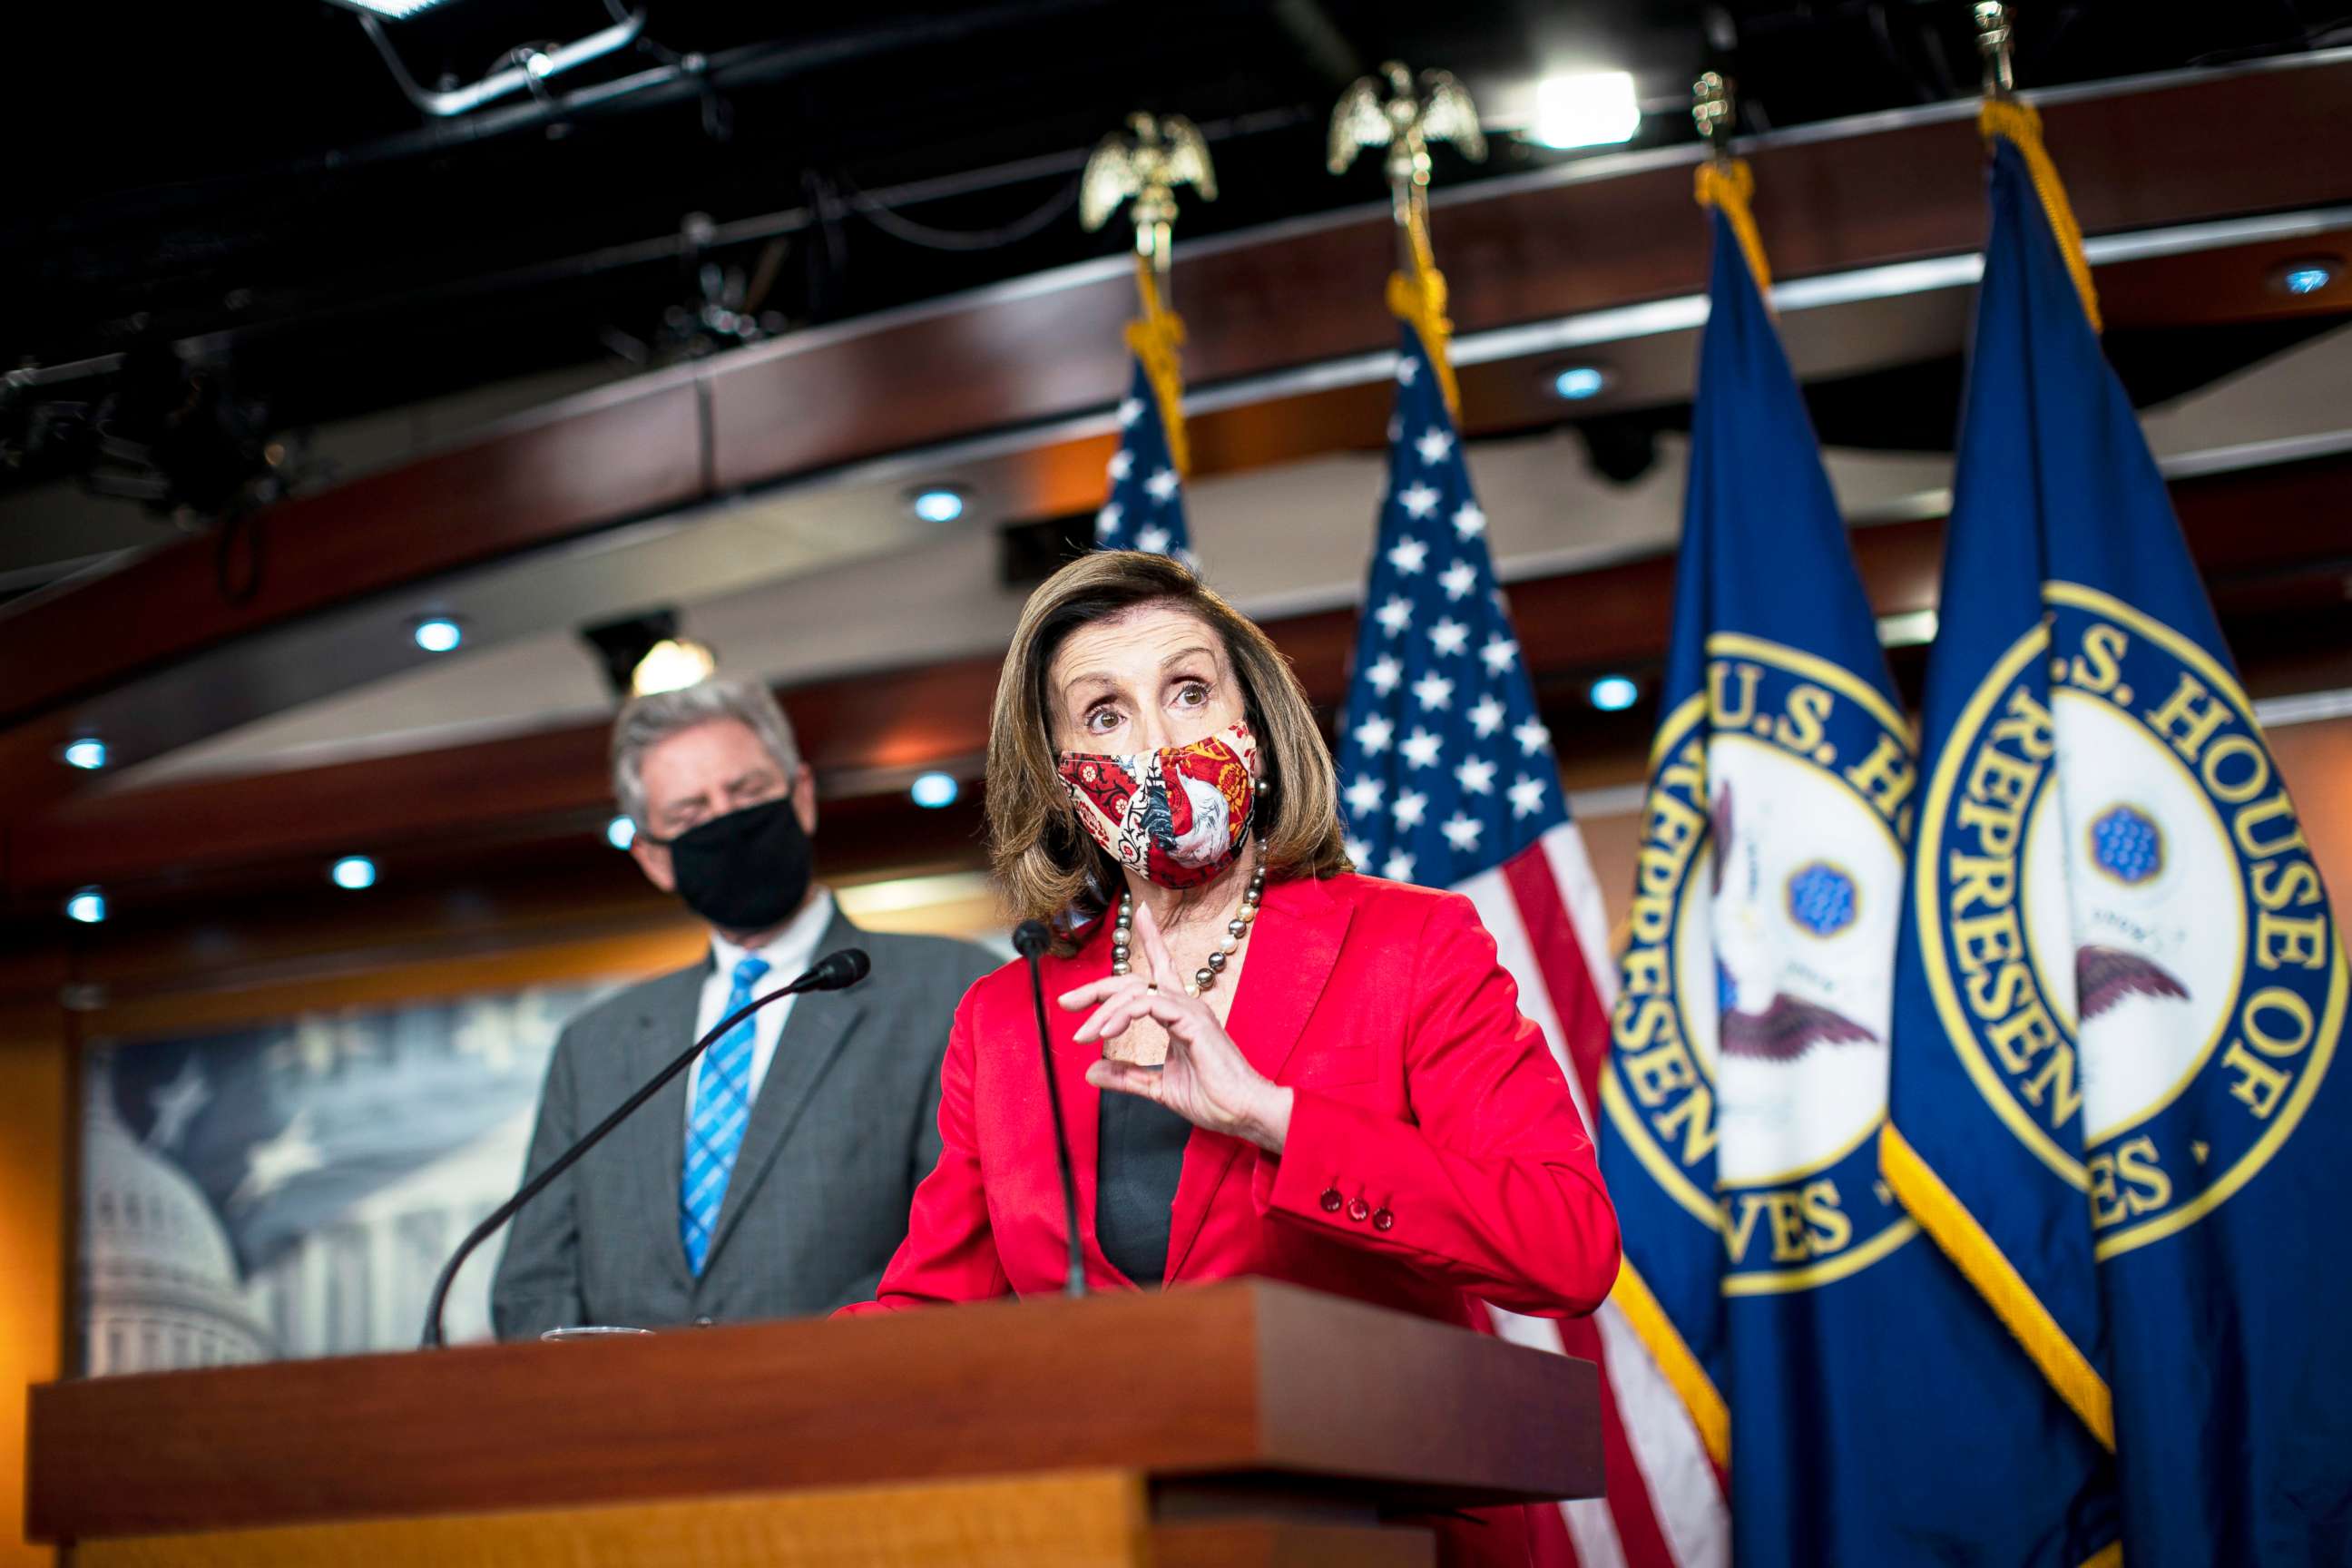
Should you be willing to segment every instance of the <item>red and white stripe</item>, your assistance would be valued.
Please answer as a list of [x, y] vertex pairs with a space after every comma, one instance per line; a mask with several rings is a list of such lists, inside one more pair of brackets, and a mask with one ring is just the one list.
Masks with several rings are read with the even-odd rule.
[[[1591, 1359], [1599, 1365], [1608, 1496], [1560, 1505], [1568, 1540], [1580, 1568], [1721, 1568], [1730, 1561], [1730, 1531], [1722, 1483], [1687, 1413], [1614, 1301], [1590, 1319], [1566, 1321], [1531, 1318], [1488, 1307], [1496, 1334], [1514, 1342]], [[1589, 1131], [1597, 1130], [1598, 1079], [1609, 1047], [1609, 1015], [1617, 980], [1609, 957], [1603, 901], [1580, 835], [1573, 824], [1562, 824], [1503, 865], [1468, 879], [1454, 889], [1472, 899], [1520, 991], [1520, 1009], [1541, 1027], [1565, 1073]]]

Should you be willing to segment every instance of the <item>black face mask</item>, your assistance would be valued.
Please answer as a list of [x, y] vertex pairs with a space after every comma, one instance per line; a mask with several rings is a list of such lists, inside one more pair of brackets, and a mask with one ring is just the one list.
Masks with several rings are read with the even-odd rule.
[[714, 818], [667, 842], [677, 894], [697, 915], [723, 931], [757, 933], [782, 923], [800, 908], [812, 880], [812, 850], [788, 795]]

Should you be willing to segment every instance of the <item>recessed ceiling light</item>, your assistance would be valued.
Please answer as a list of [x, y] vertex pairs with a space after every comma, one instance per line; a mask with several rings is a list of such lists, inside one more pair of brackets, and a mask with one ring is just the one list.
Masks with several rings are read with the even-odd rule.
[[918, 518], [930, 523], [942, 524], [958, 521], [967, 510], [969, 496], [962, 489], [950, 486], [931, 486], [914, 491], [908, 498], [908, 505]]
[[331, 879], [336, 886], [350, 890], [362, 890], [373, 887], [377, 879], [377, 867], [370, 858], [362, 856], [348, 856], [335, 861], [330, 870]]
[[1640, 125], [1641, 112], [1633, 78], [1622, 70], [1545, 77], [1536, 84], [1533, 139], [1545, 146], [1560, 149], [1622, 143], [1632, 139]]
[[63, 761], [69, 766], [85, 771], [97, 771], [106, 767], [110, 754], [106, 742], [97, 738], [85, 736], [75, 740], [65, 746], [60, 753]]
[[1631, 708], [1639, 699], [1640, 689], [1636, 682], [1622, 675], [1612, 674], [1596, 679], [1589, 688], [1588, 698], [1593, 707], [1602, 711], [1621, 711]]
[[918, 776], [910, 786], [910, 796], [916, 805], [929, 809], [942, 808], [953, 804], [960, 795], [960, 784], [953, 775], [941, 772], [929, 772]]
[[108, 904], [102, 890], [94, 885], [77, 889], [65, 903], [64, 911], [68, 918], [78, 922], [89, 924], [100, 923], [108, 918]]
[[1552, 374], [1550, 383], [1552, 393], [1562, 400], [1573, 402], [1588, 400], [1607, 390], [1612, 379], [1611, 373], [1602, 366], [1587, 363], [1562, 366]]
[[416, 646], [426, 652], [438, 654], [454, 650], [463, 642], [463, 626], [454, 617], [436, 616], [420, 620], [413, 626], [412, 637]]
[[605, 829], [605, 837], [608, 843], [616, 849], [626, 850], [632, 847], [636, 832], [635, 822], [627, 815], [617, 815], [610, 819]]
[[2293, 297], [2306, 297], [2325, 291], [2334, 284], [2342, 274], [2345, 263], [2342, 258], [2332, 256], [2311, 256], [2291, 260], [2273, 269], [2269, 281], [2275, 291]]

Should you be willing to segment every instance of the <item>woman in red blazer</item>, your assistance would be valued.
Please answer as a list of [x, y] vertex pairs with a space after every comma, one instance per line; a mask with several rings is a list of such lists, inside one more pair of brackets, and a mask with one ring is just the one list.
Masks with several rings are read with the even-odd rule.
[[[1467, 899], [1349, 873], [1330, 760], [1297, 679], [1265, 635], [1171, 560], [1130, 552], [1096, 552], [1066, 566], [1032, 596], [1009, 653], [993, 710], [988, 774], [992, 855], [1019, 916], [1064, 918], [1044, 979], [1061, 1006], [1050, 1030], [1055, 1079], [1074, 1155], [1086, 1271], [1097, 1289], [1184, 1284], [1245, 1275], [1278, 1279], [1458, 1324], [1476, 1323], [1475, 1297], [1534, 1316], [1589, 1314], [1610, 1292], [1620, 1261], [1614, 1215], [1564, 1079]], [[1034, 1009], [1023, 967], [1012, 964], [976, 983], [958, 1009], [943, 1067], [940, 1162], [915, 1194], [908, 1234], [866, 1311], [1060, 1289], [1068, 1252], [1050, 1110], [1037, 1068]], [[1450, 1561], [1528, 1562], [1528, 1520], [1507, 1509], [1442, 1531]]]

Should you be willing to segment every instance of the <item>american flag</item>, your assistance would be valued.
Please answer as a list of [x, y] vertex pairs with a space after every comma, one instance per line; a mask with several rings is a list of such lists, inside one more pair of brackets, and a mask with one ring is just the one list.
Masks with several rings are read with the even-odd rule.
[[[1387, 489], [1340, 733], [1339, 773], [1349, 853], [1362, 871], [1457, 890], [1472, 899], [1520, 989], [1520, 1008], [1544, 1029], [1591, 1129], [1614, 987], [1601, 895], [1562, 794], [1551, 737], [1539, 717], [1439, 378], [1417, 330], [1402, 327]], [[1601, 1366], [1608, 1497], [1562, 1505], [1566, 1541], [1553, 1547], [1587, 1568], [1689, 1568], [1728, 1562], [1728, 1532], [1720, 1481], [1681, 1403], [1613, 1302], [1592, 1319], [1557, 1322], [1489, 1308], [1496, 1334], [1514, 1342], [1588, 1358]]]
[[1129, 549], [1171, 555], [1198, 571], [1199, 563], [1192, 550], [1179, 473], [1162, 410], [1145, 365], [1139, 357], [1134, 363], [1129, 393], [1117, 408], [1121, 437], [1108, 466], [1109, 494], [1097, 517], [1094, 545], [1098, 549]]

